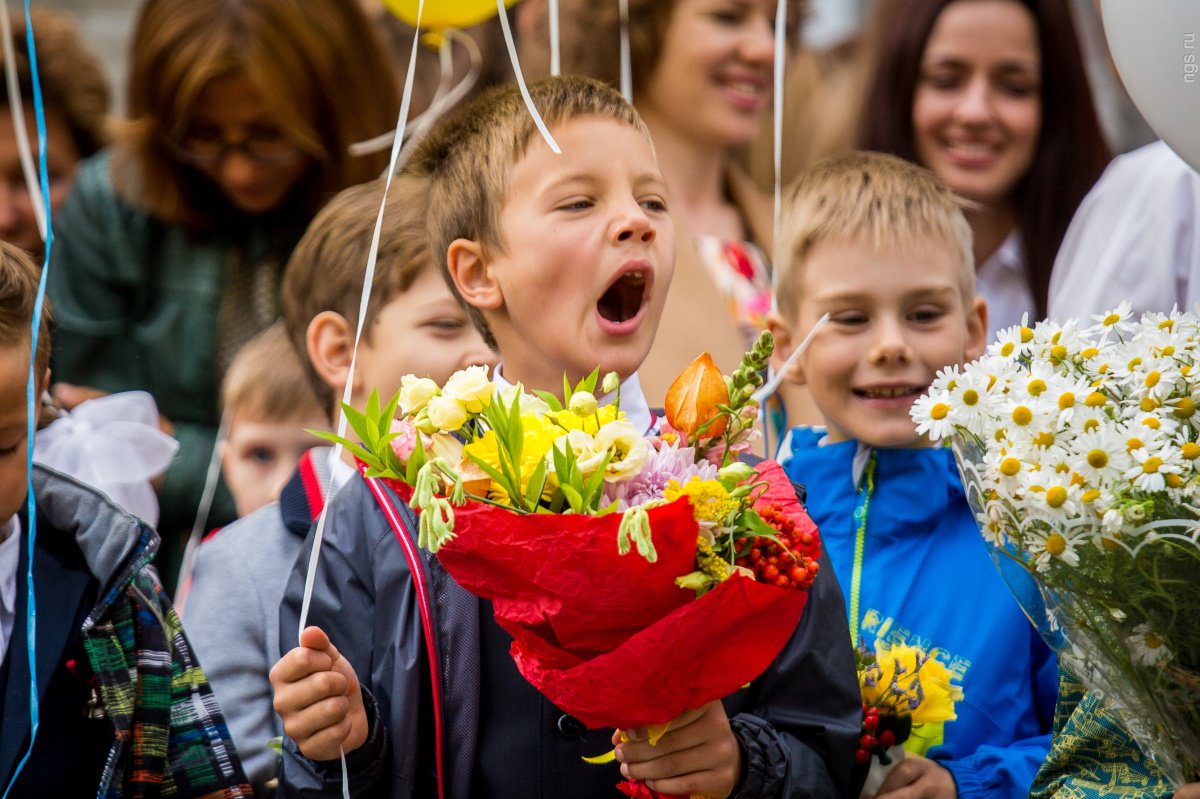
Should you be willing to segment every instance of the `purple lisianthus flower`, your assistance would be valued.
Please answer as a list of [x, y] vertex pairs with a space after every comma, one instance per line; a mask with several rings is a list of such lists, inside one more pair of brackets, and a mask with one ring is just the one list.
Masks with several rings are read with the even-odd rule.
[[696, 464], [695, 459], [695, 449], [663, 443], [657, 448], [652, 447], [642, 470], [629, 480], [607, 485], [604, 499], [605, 505], [618, 501], [618, 510], [622, 511], [663, 497], [664, 490], [671, 479], [685, 484], [694, 474], [702, 479], [716, 479], [718, 470], [715, 465], [706, 461]]

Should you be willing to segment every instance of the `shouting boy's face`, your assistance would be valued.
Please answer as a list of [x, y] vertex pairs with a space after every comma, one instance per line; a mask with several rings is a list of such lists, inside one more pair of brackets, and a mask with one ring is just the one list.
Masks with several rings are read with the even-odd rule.
[[552, 131], [563, 153], [556, 156], [538, 135], [511, 172], [499, 221], [501, 247], [487, 252], [476, 243], [459, 240], [450, 247], [449, 269], [466, 301], [483, 310], [500, 348], [506, 378], [531, 388], [560, 391], [564, 374], [576, 381], [597, 367], [628, 377], [640, 366], [653, 341], [673, 271], [675, 252], [674, 231], [665, 205], [666, 187], [649, 144], [633, 126], [608, 118], [584, 115], [558, 125]]
[[11, 517], [17, 513], [25, 500], [28, 476], [27, 469], [27, 404], [26, 390], [30, 365], [27, 347], [17, 346], [0, 346], [0, 527], [6, 524]]

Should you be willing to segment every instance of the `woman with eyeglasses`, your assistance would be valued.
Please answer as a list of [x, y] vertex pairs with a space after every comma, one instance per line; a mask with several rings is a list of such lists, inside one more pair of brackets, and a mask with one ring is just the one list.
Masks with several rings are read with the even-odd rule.
[[[218, 422], [217, 387], [237, 349], [278, 317], [278, 287], [289, 253], [320, 206], [341, 188], [376, 177], [386, 167], [387, 153], [361, 159], [348, 155], [348, 145], [393, 128], [399, 104], [393, 71], [359, 3], [348, 0], [146, 0], [133, 37], [128, 96], [130, 118], [117, 128], [115, 144], [81, 167], [74, 193], [54, 222], [50, 290], [55, 312], [55, 396], [66, 408], [97, 394], [141, 388], [153, 395], [181, 450], [160, 485], [161, 521], [168, 563], [195, 517]], [[222, 486], [208, 521], [210, 527], [232, 519], [233, 505]]]

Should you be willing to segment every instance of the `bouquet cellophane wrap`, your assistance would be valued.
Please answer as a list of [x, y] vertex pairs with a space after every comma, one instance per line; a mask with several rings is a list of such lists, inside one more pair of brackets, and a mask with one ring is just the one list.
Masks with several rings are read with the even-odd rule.
[[[1114, 708], [1134, 739], [1176, 786], [1194, 780], [1200, 763], [1200, 665], [1193, 660], [1195, 652], [1178, 652], [1166, 662], [1158, 661], [1141, 641], [1145, 630], [1174, 631], [1190, 628], [1187, 638], [1199, 638], [1198, 618], [1178, 618], [1178, 608], [1200, 608], [1200, 529], [1195, 518], [1155, 519], [1122, 540], [1109, 539], [1105, 547], [1080, 546], [1080, 563], [1074, 566], [1052, 560], [1048, 569], [1038, 570], [1035, 558], [1021, 542], [1045, 537], [1049, 520], [1037, 512], [994, 500], [989, 503], [984, 486], [983, 445], [962, 430], [951, 438], [969, 501], [982, 526], [995, 521], [1007, 538], [1002, 544], [985, 539], [1000, 574], [1042, 637], [1057, 653], [1060, 663]], [[1067, 523], [1081, 528], [1073, 532], [1100, 539], [1099, 520], [1074, 519]], [[1153, 582], [1166, 590], [1143, 590]]]
[[[463, 588], [493, 603], [496, 621], [515, 639], [510, 652], [522, 675], [555, 705], [592, 728], [611, 727], [630, 729], [669, 721], [684, 712], [733, 693], [763, 673], [793, 634], [806, 603], [807, 591], [782, 589], [736, 574], [701, 596], [675, 585], [675, 579], [694, 570], [698, 529], [687, 498], [648, 511], [658, 561], [651, 563], [634, 551], [621, 556], [617, 547], [620, 513], [597, 516], [542, 514], [522, 515], [475, 501], [455, 509], [454, 538], [438, 551], [439, 561]], [[778, 463], [763, 462], [755, 466], [770, 485], [757, 502], [782, 506], [800, 529], [816, 535], [816, 528], [795, 496], [795, 489]], [[412, 489], [395, 481], [388, 481], [402, 498], [409, 499]]]

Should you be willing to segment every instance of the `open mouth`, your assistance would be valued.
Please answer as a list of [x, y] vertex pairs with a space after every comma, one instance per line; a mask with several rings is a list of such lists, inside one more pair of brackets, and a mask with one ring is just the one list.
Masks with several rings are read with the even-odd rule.
[[915, 398], [925, 392], [926, 387], [920, 386], [895, 386], [893, 387], [884, 387], [853, 389], [853, 393], [858, 397], [866, 399], [878, 399], [885, 400], [907, 398]]
[[645, 302], [647, 291], [647, 277], [644, 271], [629, 271], [619, 276], [600, 298], [596, 305], [600, 316], [607, 321], [617, 324], [625, 323], [635, 318], [641, 310]]

